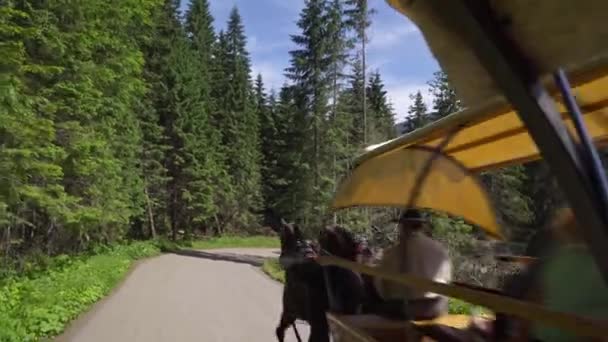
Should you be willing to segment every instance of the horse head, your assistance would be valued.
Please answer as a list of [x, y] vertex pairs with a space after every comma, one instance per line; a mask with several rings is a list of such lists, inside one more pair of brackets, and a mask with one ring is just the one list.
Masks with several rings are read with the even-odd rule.
[[305, 242], [303, 235], [298, 225], [294, 223], [289, 223], [282, 219], [281, 218], [280, 225], [278, 231], [280, 239], [281, 245], [281, 252], [284, 253], [292, 253], [298, 251], [302, 243]]
[[353, 234], [345, 228], [338, 226], [329, 226], [324, 228], [320, 231], [319, 238], [319, 243], [322, 250], [332, 255], [352, 261], [356, 260], [359, 250], [359, 243]]
[[281, 252], [294, 252], [298, 249], [298, 245], [304, 240], [300, 229], [296, 224], [287, 222], [282, 218], [272, 209], [268, 208], [263, 210], [264, 224], [270, 227], [273, 231], [279, 235], [281, 246]]

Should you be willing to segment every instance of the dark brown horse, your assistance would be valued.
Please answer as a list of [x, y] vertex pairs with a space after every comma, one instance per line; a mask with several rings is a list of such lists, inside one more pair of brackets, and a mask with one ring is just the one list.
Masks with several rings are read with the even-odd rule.
[[[309, 342], [329, 342], [329, 329], [326, 317], [327, 310], [343, 313], [355, 313], [359, 305], [362, 289], [360, 278], [350, 271], [333, 268], [325, 269], [315, 262], [315, 258], [319, 251], [311, 243], [306, 241], [297, 225], [289, 224], [282, 220], [274, 220], [274, 230], [278, 232], [281, 240], [281, 253], [280, 262], [285, 271], [285, 282], [283, 294], [283, 310], [276, 332], [277, 339], [283, 342], [285, 332], [289, 325], [293, 327], [298, 341], [302, 341], [294, 324], [296, 320], [304, 320], [310, 324], [310, 333]], [[321, 231], [319, 240], [320, 248], [323, 252], [342, 257], [355, 261], [357, 253], [357, 243], [350, 233], [344, 229], [329, 226]], [[328, 296], [328, 284], [338, 284], [337, 291], [341, 296], [336, 305], [331, 305]]]
[[[356, 314], [361, 312], [361, 307], [363, 303], [365, 295], [363, 278], [358, 274], [347, 269], [335, 266], [324, 266], [324, 272], [327, 290], [329, 307], [328, 310], [334, 313], [349, 314]], [[355, 262], [360, 251], [360, 243], [351, 232], [344, 228], [339, 226], [333, 226], [322, 229], [319, 235], [319, 242], [322, 254], [326, 254]]]

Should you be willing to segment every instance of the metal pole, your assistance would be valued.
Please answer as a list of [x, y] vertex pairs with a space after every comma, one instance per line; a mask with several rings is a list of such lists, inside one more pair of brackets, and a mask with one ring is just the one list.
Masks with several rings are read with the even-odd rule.
[[586, 163], [588, 173], [593, 181], [593, 188], [596, 190], [599, 204], [603, 206], [605, 214], [608, 214], [608, 181], [603, 166], [602, 162], [585, 125], [582, 114], [578, 105], [571, 91], [571, 87], [566, 74], [562, 69], [554, 73], [555, 82], [562, 96], [565, 105], [570, 115], [580, 141], [580, 150]]

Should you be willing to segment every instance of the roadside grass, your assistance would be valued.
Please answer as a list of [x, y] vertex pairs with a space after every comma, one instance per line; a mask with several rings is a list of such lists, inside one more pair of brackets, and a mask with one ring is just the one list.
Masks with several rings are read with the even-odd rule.
[[244, 237], [240, 236], [224, 236], [220, 237], [216, 237], [192, 241], [189, 247], [196, 249], [208, 249], [231, 248], [280, 248], [280, 242], [277, 237], [269, 236], [248, 236]]
[[265, 260], [262, 266], [263, 272], [268, 275], [272, 279], [284, 283], [285, 281], [285, 273], [282, 269], [279, 263], [277, 258], [271, 258]]
[[[9, 269], [0, 271], [0, 341], [7, 342], [38, 341], [48, 337], [52, 338], [62, 333], [68, 323], [105, 296], [122, 280], [132, 265], [137, 260], [158, 255], [162, 252], [182, 248], [208, 249], [227, 248], [280, 248], [279, 238], [266, 236], [225, 236], [216, 238], [177, 243], [164, 239], [107, 247], [102, 246], [94, 249], [91, 254], [81, 255], [62, 255], [54, 257], [42, 256], [38, 260], [26, 263], [26, 267], [19, 272]], [[275, 275], [281, 278], [282, 272]]]
[[131, 244], [97, 249], [99, 254], [91, 256], [72, 256], [62, 255], [51, 259], [50, 264], [46, 269], [21, 276], [13, 275], [2, 279], [0, 285], [0, 341], [36, 341], [61, 334], [67, 323], [89, 308], [93, 304], [108, 294], [125, 275], [135, 260], [158, 255], [161, 251], [154, 242], [137, 242]]
[[[489, 311], [483, 308], [469, 303], [456, 298], [449, 298], [449, 302], [448, 307], [449, 313], [455, 315], [459, 314], [464, 315], [476, 315], [480, 314], [484, 315], [488, 315]], [[262, 267], [263, 272], [269, 276], [270, 278], [283, 283], [285, 282], [285, 274], [280, 265], [277, 258], [272, 258], [265, 261]]]

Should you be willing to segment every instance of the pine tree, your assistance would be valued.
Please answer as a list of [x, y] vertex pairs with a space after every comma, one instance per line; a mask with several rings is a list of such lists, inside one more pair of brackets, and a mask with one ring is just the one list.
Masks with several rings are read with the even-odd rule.
[[[65, 151], [54, 143], [56, 132], [51, 116], [45, 114], [50, 108], [40, 113], [35, 107], [52, 107], [42, 93], [31, 91], [38, 89], [38, 80], [43, 81], [51, 78], [62, 70], [52, 64], [47, 65], [33, 57], [25, 44], [35, 41], [37, 35], [43, 44], [48, 37], [42, 34], [42, 26], [36, 25], [38, 21], [37, 14], [24, 7], [9, 2], [8, 6], [0, 6], [0, 107], [0, 171], [2, 175], [0, 180], [0, 247], [7, 257], [12, 255], [13, 240], [23, 238], [26, 244], [33, 245], [32, 237], [36, 237], [45, 225], [56, 231], [52, 223], [61, 227], [70, 219], [70, 208], [75, 206], [76, 199], [66, 194], [62, 185], [63, 171], [60, 165], [65, 157]], [[51, 26], [49, 30], [57, 29]]]
[[[190, 3], [186, 16], [186, 27], [192, 46], [198, 57], [198, 64], [200, 80], [201, 101], [205, 112], [205, 126], [201, 128], [201, 132], [207, 139], [208, 143], [206, 159], [212, 167], [207, 176], [213, 179], [213, 183], [206, 186], [212, 195], [214, 205], [208, 215], [214, 218], [205, 224], [216, 224], [216, 232], [221, 230], [218, 220], [220, 203], [224, 202], [230, 183], [226, 161], [221, 144], [222, 135], [217, 116], [218, 110], [216, 100], [218, 96], [214, 91], [215, 81], [219, 80], [216, 73], [218, 66], [216, 52], [217, 52], [216, 37], [213, 28], [213, 18], [210, 12], [208, 0], [197, 0]], [[224, 73], [219, 73], [220, 78], [224, 77]]]
[[259, 136], [259, 120], [256, 112], [250, 76], [251, 69], [248, 52], [246, 50], [246, 39], [241, 18], [235, 6], [231, 12], [228, 22], [226, 33], [220, 33], [217, 50], [216, 70], [221, 70], [223, 74], [215, 74], [224, 78], [223, 82], [217, 85], [220, 93], [216, 93], [217, 109], [216, 119], [218, 127], [222, 133], [222, 145], [224, 146], [225, 164], [230, 177], [231, 193], [226, 193], [223, 197], [221, 212], [221, 221], [233, 228], [255, 226], [258, 220], [254, 213], [259, 211], [261, 204], [261, 191], [260, 164], [261, 158]]
[[330, 39], [329, 60], [331, 67], [330, 73], [331, 83], [331, 88], [332, 116], [336, 116], [338, 98], [344, 77], [344, 69], [348, 62], [348, 50], [352, 47], [353, 41], [347, 37], [348, 29], [347, 23], [344, 19], [345, 14], [341, 0], [334, 0], [328, 4], [327, 15], [327, 35]]
[[420, 91], [418, 91], [414, 94], [410, 94], [410, 98], [413, 102], [408, 109], [408, 114], [415, 129], [422, 127], [428, 123], [427, 112], [428, 112], [427, 107]]
[[200, 72], [203, 78], [207, 83], [206, 88], [202, 88], [205, 96], [209, 93], [214, 43], [216, 39], [213, 27], [213, 18], [210, 12], [208, 0], [194, 0], [190, 2], [189, 7], [186, 13], [186, 30], [189, 35], [193, 47], [199, 56], [201, 67]]
[[271, 205], [273, 193], [273, 164], [276, 163], [276, 153], [274, 144], [276, 143], [277, 135], [273, 114], [273, 111], [276, 110], [276, 101], [273, 93], [267, 101], [262, 75], [258, 74], [255, 85], [255, 102], [256, 110], [259, 120], [260, 125], [261, 163], [261, 186], [263, 202], [265, 208], [272, 208]]
[[172, 214], [179, 215], [171, 221], [189, 233], [196, 227], [204, 231], [204, 224], [217, 214], [217, 208], [215, 202], [215, 190], [220, 172], [215, 156], [217, 145], [219, 141], [215, 131], [211, 129], [207, 102], [201, 89], [207, 86], [200, 74], [201, 64], [196, 51], [192, 50], [185, 40], [177, 40], [176, 45], [173, 49], [172, 64], [172, 75], [174, 86], [171, 91], [172, 96], [175, 100], [174, 115], [172, 126], [172, 136], [177, 145], [173, 145], [174, 153], [170, 169], [174, 178], [172, 193], [176, 202]]
[[296, 220], [303, 217], [302, 208], [298, 206], [303, 184], [301, 180], [305, 178], [309, 172], [302, 163], [301, 152], [302, 146], [305, 142], [305, 138], [297, 122], [298, 117], [293, 114], [297, 112], [295, 100], [295, 88], [285, 85], [281, 88], [277, 101], [271, 96], [269, 102], [269, 110], [270, 118], [261, 122], [272, 123], [272, 126], [266, 124], [262, 125], [267, 148], [263, 149], [268, 153], [265, 159], [265, 169], [266, 174], [264, 178], [266, 207], [271, 209], [280, 216], [290, 220]]
[[140, 111], [140, 126], [142, 130], [142, 145], [141, 166], [144, 183], [145, 209], [144, 228], [148, 230], [151, 236], [168, 232], [170, 228], [169, 207], [169, 182], [171, 178], [168, 172], [167, 165], [168, 154], [171, 148], [167, 133], [168, 129], [164, 122], [168, 111], [171, 107], [171, 102], [167, 90], [170, 86], [167, 78], [174, 39], [180, 34], [179, 22], [176, 17], [176, 9], [174, 1], [163, 1], [162, 5], [157, 7], [154, 12], [152, 34], [142, 42], [141, 47], [145, 57], [144, 79], [148, 86], [148, 92], [142, 102], [142, 107]]
[[394, 126], [395, 125], [393, 109], [387, 97], [387, 93], [384, 89], [384, 85], [380, 73], [377, 71], [372, 73], [368, 85], [367, 95], [370, 111], [370, 117], [372, 124], [372, 132], [370, 135], [370, 141], [373, 143], [377, 143], [394, 138], [395, 134]]
[[355, 148], [360, 148], [366, 145], [365, 131], [366, 123], [364, 120], [363, 109], [364, 104], [367, 108], [367, 103], [363, 102], [365, 87], [365, 77], [360, 60], [359, 53], [354, 61], [349, 81], [349, 85], [345, 91], [345, 104], [349, 108], [345, 109], [352, 117], [352, 121], [350, 142], [354, 145]]
[[172, 96], [172, 91], [174, 87], [174, 73], [171, 68], [176, 58], [174, 50], [176, 42], [185, 39], [183, 30], [179, 21], [177, 11], [179, 3], [173, 0], [164, 0], [162, 6], [157, 9], [154, 20], [154, 33], [144, 50], [146, 54], [146, 76], [150, 89], [146, 100], [149, 110], [142, 119], [144, 131], [144, 154], [142, 164], [148, 198], [147, 203], [147, 221], [151, 229], [157, 230], [161, 233], [171, 232], [173, 239], [177, 237], [180, 213], [178, 198], [179, 191], [177, 183], [179, 176], [173, 161], [179, 151], [179, 139], [174, 133], [173, 125], [176, 117], [175, 108], [175, 100]]
[[449, 83], [448, 77], [446, 73], [442, 71], [438, 71], [433, 74], [433, 79], [427, 83], [430, 88], [430, 92], [433, 98], [433, 109], [432, 116], [434, 120], [441, 118], [458, 111], [462, 109], [460, 100], [458, 99], [454, 89], [453, 89]]
[[[347, 16], [347, 23], [355, 32], [356, 37], [360, 44], [360, 50], [358, 54], [361, 58], [355, 61], [360, 63], [360, 68], [363, 78], [363, 85], [367, 84], [367, 75], [366, 56], [367, 58], [366, 44], [368, 43], [367, 30], [371, 24], [370, 18], [376, 11], [372, 9], [369, 9], [367, 0], [346, 0], [347, 6], [351, 6], [344, 12]], [[366, 103], [367, 101], [366, 87], [364, 85], [361, 97], [361, 109], [363, 128], [363, 143], [367, 144], [368, 125], [367, 120], [367, 112], [368, 108]]]
[[288, 78], [294, 82], [294, 89], [296, 110], [294, 123], [300, 130], [298, 135], [305, 138], [304, 143], [299, 148], [303, 168], [311, 171], [307, 175], [294, 182], [294, 188], [299, 189], [304, 192], [296, 193], [298, 209], [304, 222], [313, 224], [318, 223], [325, 211], [325, 202], [331, 194], [332, 187], [331, 154], [326, 153], [328, 107], [332, 81], [331, 74], [331, 67], [332, 57], [330, 51], [333, 37], [327, 35], [328, 29], [327, 14], [328, 2], [324, 0], [309, 0], [301, 13], [297, 24], [302, 34], [292, 36], [292, 41], [298, 45], [298, 49], [290, 51], [291, 59], [291, 66], [286, 70]]

